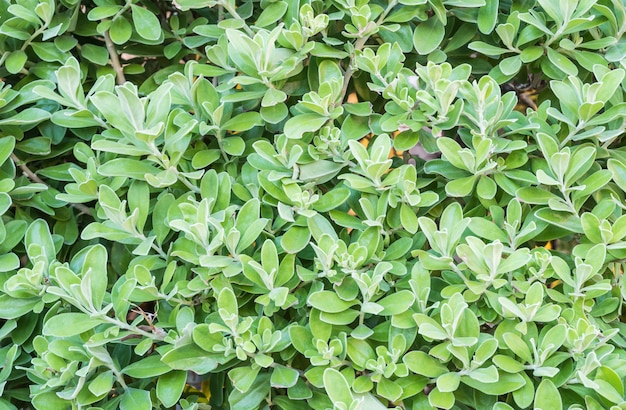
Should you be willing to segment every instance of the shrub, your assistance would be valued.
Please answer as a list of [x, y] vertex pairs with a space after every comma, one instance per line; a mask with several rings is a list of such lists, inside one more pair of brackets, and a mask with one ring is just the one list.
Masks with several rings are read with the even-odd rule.
[[625, 402], [626, 348], [622, 311], [626, 290], [623, 275], [626, 253], [625, 44], [626, 10], [622, 0], [394, 0], [262, 1], [206, 0], [146, 1], [0, 0], [0, 274], [0, 407], [48, 409], [286, 409], [502, 409], [623, 408]]

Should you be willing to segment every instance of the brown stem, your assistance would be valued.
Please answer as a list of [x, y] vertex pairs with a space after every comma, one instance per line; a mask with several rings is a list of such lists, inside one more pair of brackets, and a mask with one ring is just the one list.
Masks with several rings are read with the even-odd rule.
[[[22, 161], [12, 152], [11, 158], [14, 162], [22, 171], [24, 175], [28, 177], [31, 181], [42, 184], [48, 186], [44, 181], [40, 178]], [[84, 205], [79, 203], [70, 203], [71, 206], [77, 209], [82, 213], [91, 216], [92, 214], [90, 209]]]
[[118, 85], [123, 85], [126, 81], [123, 71], [116, 48], [109, 35], [109, 31], [108, 30], [104, 32], [104, 36], [106, 47], [110, 56], [111, 64], [116, 74], [116, 81]]

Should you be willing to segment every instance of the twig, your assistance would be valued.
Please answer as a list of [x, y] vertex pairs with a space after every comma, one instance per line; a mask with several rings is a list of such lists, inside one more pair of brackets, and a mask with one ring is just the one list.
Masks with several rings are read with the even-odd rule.
[[[351, 57], [350, 63], [344, 74], [343, 85], [341, 95], [341, 101], [343, 102], [347, 94], [349, 83], [351, 78], [354, 73], [353, 66], [356, 55], [356, 52], [362, 50], [371, 35], [366, 36], [358, 38], [354, 45], [354, 51]], [[398, 3], [397, 0], [390, 0], [387, 7], [379, 17], [376, 23], [377, 26], [381, 25], [386, 17]]]
[[108, 30], [104, 32], [104, 36], [106, 47], [110, 56], [111, 64], [113, 68], [116, 73], [116, 81], [118, 85], [123, 85], [126, 81], [116, 48], [109, 35], [109, 31]]
[[[31, 181], [42, 184], [48, 186], [44, 181], [40, 178], [22, 161], [12, 152], [11, 158], [14, 162], [22, 171], [24, 175], [28, 177]], [[77, 209], [82, 213], [91, 216], [92, 214], [90, 209], [84, 205], [79, 203], [68, 203], [73, 207]]]
[[[354, 62], [352, 57], [350, 63], [344, 74], [343, 85], [341, 93], [341, 102], [346, 97], [349, 84], [351, 78], [354, 72], [353, 67]], [[358, 39], [355, 44], [355, 52], [361, 50], [365, 44], [369, 36], [363, 37]]]
[[243, 27], [246, 32], [250, 37], [254, 37], [254, 32], [247, 24], [245, 20], [239, 15], [234, 6], [230, 4], [228, 0], [224, 0], [219, 3], [232, 17], [243, 22]]

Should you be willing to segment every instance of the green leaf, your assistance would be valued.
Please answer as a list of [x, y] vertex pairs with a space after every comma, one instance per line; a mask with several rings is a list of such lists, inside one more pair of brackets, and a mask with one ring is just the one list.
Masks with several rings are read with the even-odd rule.
[[446, 29], [444, 25], [436, 16], [432, 16], [428, 20], [417, 25], [413, 35], [413, 44], [418, 54], [423, 55], [429, 54], [436, 49], [441, 43], [444, 37]]
[[314, 181], [320, 184], [324, 183], [336, 176], [345, 166], [344, 164], [326, 160], [318, 160], [311, 163], [300, 165], [300, 179], [304, 181]]
[[109, 56], [106, 48], [97, 46], [92, 44], [84, 44], [80, 51], [82, 57], [95, 64], [103, 66], [107, 65], [109, 60]]
[[549, 200], [554, 199], [558, 199], [558, 197], [547, 190], [535, 187], [524, 187], [517, 190], [516, 195], [519, 201], [531, 204], [547, 204]]
[[316, 215], [312, 217], [307, 219], [307, 225], [311, 232], [314, 239], [319, 243], [323, 238], [323, 234], [329, 235], [331, 239], [337, 241], [338, 239], [337, 233], [330, 223], [325, 217], [320, 214], [316, 214]]
[[[193, 371], [200, 374], [204, 374], [213, 371], [220, 363], [214, 354], [213, 355], [209, 354], [199, 347], [192, 343], [172, 349], [162, 356], [162, 362], [166, 364], [172, 369], [189, 371]], [[218, 358], [222, 359], [225, 357], [221, 353]]]
[[419, 226], [418, 223], [418, 219], [416, 214], [407, 204], [403, 203], [400, 208], [400, 217], [402, 225], [409, 233], [414, 234], [417, 232]]
[[598, 393], [612, 403], [621, 403], [623, 400], [624, 392], [624, 388], [622, 380], [615, 370], [607, 366], [603, 366], [598, 369], [594, 381], [599, 386]]
[[156, 175], [159, 170], [144, 161], [122, 158], [116, 158], [105, 163], [98, 168], [98, 172], [103, 176], [116, 177], [128, 177], [140, 180], [145, 180], [145, 175], [147, 174]]
[[522, 66], [522, 61], [520, 55], [516, 55], [501, 60], [499, 64], [500, 71], [506, 76], [510, 76], [514, 75], [518, 73]]
[[238, 317], [238, 305], [237, 300], [233, 291], [230, 288], [226, 287], [220, 291], [217, 299], [217, 303], [219, 310], [220, 317], [227, 323], [233, 317]]
[[428, 394], [428, 400], [431, 406], [438, 408], [447, 409], [451, 409], [454, 405], [456, 400], [454, 394], [450, 392], [442, 392], [437, 386]]
[[485, 383], [463, 375], [461, 381], [468, 386], [487, 394], [496, 396], [509, 393], [517, 390], [526, 385], [526, 380], [519, 374], [500, 373], [498, 381], [494, 383]]
[[413, 373], [432, 378], [438, 377], [448, 372], [448, 368], [435, 358], [422, 351], [415, 350], [408, 353], [404, 356], [402, 360]]
[[67, 55], [63, 53], [59, 50], [55, 44], [51, 43], [31, 43], [31, 47], [38, 57], [47, 62], [65, 62]]
[[291, 118], [285, 123], [284, 132], [287, 137], [291, 139], [301, 139], [304, 133], [317, 131], [319, 129], [328, 121], [328, 118], [315, 113], [308, 113], [295, 116]]
[[8, 253], [0, 256], [0, 272], [8, 272], [13, 270], [17, 270], [20, 266], [20, 259], [16, 254], [12, 253]]
[[16, 74], [20, 72], [24, 66], [27, 60], [27, 54], [22, 50], [16, 50], [11, 52], [8, 56], [5, 61], [5, 67], [7, 71], [11, 74]]
[[178, 403], [186, 384], [187, 376], [187, 372], [178, 370], [179, 371], [172, 371], [160, 376], [157, 382], [156, 391], [157, 397], [165, 407], [171, 407]]
[[161, 35], [161, 27], [158, 18], [153, 13], [146, 9], [135, 4], [131, 5], [133, 22], [136, 32], [143, 38], [147, 40], [155, 41], [159, 39]]
[[275, 388], [288, 388], [294, 386], [298, 380], [299, 374], [296, 369], [284, 366], [277, 365], [273, 369], [270, 381], [271, 386]]
[[528, 363], [531, 363], [533, 359], [532, 358], [530, 350], [528, 346], [517, 334], [513, 333], [506, 333], [502, 336], [505, 342], [509, 349], [510, 349], [518, 356]]
[[225, 123], [221, 125], [220, 129], [227, 130], [233, 132], [240, 132], [249, 130], [256, 126], [263, 125], [264, 122], [259, 113], [253, 111], [249, 112], [243, 113], [232, 118]]
[[52, 262], [55, 258], [56, 252], [55, 246], [50, 231], [48, 224], [42, 219], [37, 219], [29, 226], [25, 233], [24, 241], [28, 252], [28, 248], [33, 244], [39, 245], [41, 248], [41, 253], [48, 262]]
[[113, 43], [120, 45], [126, 43], [130, 38], [132, 34], [132, 26], [123, 14], [113, 19], [109, 32], [110, 37]]
[[600, 220], [593, 213], [587, 212], [582, 215], [580, 219], [583, 231], [586, 236], [590, 240], [594, 243], [604, 243], [604, 240], [601, 235], [600, 226]]
[[536, 211], [535, 215], [541, 220], [574, 233], [582, 233], [584, 232], [579, 218], [569, 212], [558, 212], [548, 208], [543, 208]]
[[207, 167], [216, 161], [220, 158], [220, 151], [216, 149], [211, 149], [207, 150], [203, 150], [195, 153], [192, 159], [192, 165], [194, 169], [202, 169]]
[[14, 298], [6, 294], [0, 294], [0, 318], [9, 320], [10, 319], [16, 319], [23, 316], [27, 313], [32, 312], [35, 307], [42, 302], [39, 297], [29, 298]]
[[529, 63], [534, 61], [540, 58], [544, 53], [543, 47], [537, 46], [531, 46], [523, 49], [520, 55], [521, 61], [524, 63]]
[[261, 368], [258, 365], [237, 367], [229, 371], [228, 375], [233, 385], [238, 391], [242, 393], [246, 393], [252, 386]]
[[57, 396], [56, 392], [52, 391], [47, 391], [34, 395], [32, 401], [32, 405], [38, 410], [52, 409], [59, 410], [70, 410], [72, 407], [70, 402]]
[[266, 122], [272, 124], [276, 124], [280, 122], [286, 118], [288, 114], [288, 110], [287, 105], [283, 103], [280, 103], [275, 105], [266, 107], [261, 107], [260, 112], [261, 118]]
[[16, 126], [24, 125], [37, 124], [50, 118], [50, 113], [42, 109], [33, 107], [21, 111], [21, 112], [5, 119], [0, 120], [0, 125], [18, 125]]
[[356, 320], [360, 313], [360, 312], [354, 309], [350, 309], [337, 313], [320, 312], [320, 319], [328, 324], [341, 326], [342, 325], [349, 325]]
[[436, 384], [439, 391], [444, 392], [454, 392], [458, 387], [460, 383], [461, 379], [460, 375], [454, 372], [450, 372], [442, 375], [437, 378]]
[[156, 354], [132, 363], [124, 368], [121, 372], [131, 377], [138, 378], [151, 378], [165, 374], [171, 370], [170, 366], [162, 362], [160, 355]]
[[96, 7], [92, 8], [87, 15], [88, 20], [92, 21], [96, 21], [104, 19], [113, 16], [119, 12], [122, 8], [122, 6], [116, 5], [105, 5]]
[[352, 403], [354, 399], [348, 383], [344, 376], [336, 369], [328, 368], [324, 370], [323, 379], [324, 387], [331, 401], [337, 406], [341, 404], [346, 408]]
[[562, 401], [561, 396], [559, 391], [554, 384], [550, 379], [544, 378], [539, 385], [536, 390], [534, 403], [533, 408], [539, 410], [544, 410], [558, 408], [562, 408]]
[[232, 156], [238, 156], [242, 155], [245, 149], [245, 144], [244, 140], [240, 137], [227, 137], [222, 142], [224, 151], [228, 154]]
[[306, 247], [309, 243], [311, 237], [311, 233], [309, 229], [305, 227], [295, 226], [290, 227], [281, 238], [281, 245], [287, 253], [295, 253], [299, 252]]
[[510, 53], [510, 50], [503, 48], [494, 46], [490, 44], [480, 41], [476, 41], [469, 43], [468, 47], [470, 49], [491, 57], [499, 57], [501, 54]]
[[484, 218], [476, 217], [471, 219], [471, 221], [468, 227], [475, 234], [483, 238], [487, 239], [491, 241], [499, 240], [501, 242], [506, 243], [508, 242], [508, 238], [505, 232], [499, 228], [496, 224]]
[[94, 245], [78, 253], [73, 259], [85, 258], [81, 271], [83, 275], [83, 280], [88, 282], [92, 297], [93, 304], [96, 309], [100, 309], [103, 303], [107, 288], [108, 280], [107, 266], [108, 260], [107, 252], [105, 247], [101, 245]]
[[283, 103], [287, 97], [286, 93], [282, 91], [275, 88], [269, 88], [266, 92], [261, 102], [261, 107], [270, 107], [279, 104]]
[[608, 170], [612, 172], [614, 182], [624, 191], [626, 192], [626, 165], [619, 161], [611, 158], [607, 162], [607, 166]]
[[494, 198], [497, 192], [497, 186], [495, 182], [490, 177], [482, 175], [484, 176], [479, 177], [478, 182], [476, 189], [476, 192], [479, 198], [485, 199], [489, 200]]
[[316, 211], [321, 212], [328, 212], [342, 205], [350, 196], [350, 190], [344, 187], [340, 187], [329, 191], [322, 196], [313, 206]]
[[493, 363], [506, 372], [511, 373], [518, 373], [524, 371], [525, 367], [524, 365], [513, 358], [508, 356], [502, 355], [495, 355], [493, 358]]
[[455, 167], [464, 170], [468, 170], [468, 165], [464, 160], [459, 153], [462, 149], [458, 143], [452, 139], [447, 137], [443, 137], [438, 139], [437, 140], [437, 145], [440, 150], [445, 158]]
[[348, 341], [347, 353], [351, 360], [358, 366], [365, 368], [368, 360], [376, 360], [376, 354], [374, 350], [366, 340], [362, 340], [354, 338], [349, 338]]
[[266, 6], [261, 14], [255, 23], [255, 27], [265, 27], [281, 20], [288, 8], [288, 4], [283, 1], [277, 1], [270, 4]]
[[377, 301], [376, 303], [382, 306], [383, 310], [378, 315], [384, 316], [388, 316], [397, 315], [401, 313], [406, 312], [413, 304], [415, 300], [415, 296], [411, 291], [405, 290], [401, 290], [387, 296], [382, 299]]
[[[446, 185], [445, 190], [448, 195], [454, 197], [465, 197], [471, 194], [474, 188], [475, 183], [478, 178], [472, 174], [471, 176], [466, 177], [449, 181]], [[479, 179], [484, 179], [483, 177]]]
[[228, 400], [231, 410], [248, 410], [258, 408], [260, 403], [266, 398], [270, 391], [270, 385], [269, 380], [271, 376], [267, 373], [260, 373], [254, 381], [251, 388], [246, 393], [242, 393], [236, 389], [229, 395]]
[[575, 76], [578, 74], [578, 70], [574, 63], [573, 63], [566, 57], [562, 54], [548, 47], [547, 52], [548, 59], [559, 69], [568, 75]]
[[403, 395], [403, 390], [401, 386], [397, 383], [386, 378], [382, 378], [378, 384], [376, 390], [377, 394], [391, 401], [396, 401]]
[[67, 337], [77, 335], [86, 332], [103, 323], [105, 321], [96, 318], [92, 318], [85, 314], [81, 313], [63, 313], [50, 317], [44, 324], [42, 332], [45, 335], [57, 337]]
[[403, 151], [408, 150], [414, 147], [418, 143], [419, 137], [419, 133], [408, 130], [409, 131], [404, 131], [398, 134], [394, 138], [394, 146], [396, 150]]
[[150, 392], [146, 390], [141, 390], [134, 388], [127, 388], [121, 398], [119, 406], [119, 410], [150, 410], [152, 407], [150, 396]]
[[311, 294], [307, 300], [307, 303], [323, 312], [332, 313], [340, 313], [352, 307], [357, 302], [353, 301], [347, 301], [340, 299], [335, 292], [329, 291], [320, 291]]
[[499, 11], [499, 0], [486, 1], [485, 6], [481, 7], [478, 12], [477, 23], [479, 31], [484, 34], [488, 34], [492, 32], [496, 24]]
[[90, 392], [96, 396], [101, 396], [106, 394], [110, 392], [113, 386], [114, 380], [115, 382], [115, 377], [112, 371], [108, 371], [101, 373], [89, 383], [88, 388]]
[[0, 138], [0, 165], [4, 164], [5, 161], [9, 158], [12, 153], [15, 146], [15, 138], [12, 136], [7, 136]]

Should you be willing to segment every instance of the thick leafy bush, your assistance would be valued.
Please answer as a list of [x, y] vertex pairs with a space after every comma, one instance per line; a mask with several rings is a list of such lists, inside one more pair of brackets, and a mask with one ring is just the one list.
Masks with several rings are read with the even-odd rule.
[[364, 409], [626, 409], [626, 327], [624, 323], [626, 244], [626, 165], [625, 128], [626, 11], [623, 0], [176, 0], [0, 0], [0, 408], [69, 409]]

